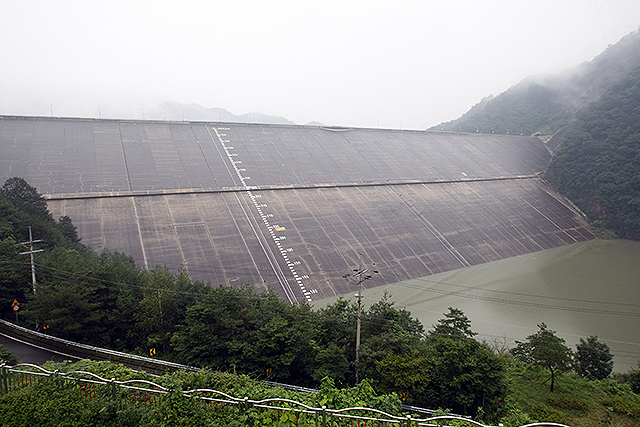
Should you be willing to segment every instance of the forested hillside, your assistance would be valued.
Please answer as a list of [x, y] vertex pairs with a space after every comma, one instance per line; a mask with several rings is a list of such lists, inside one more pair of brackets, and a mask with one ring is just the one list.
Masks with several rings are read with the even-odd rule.
[[609, 89], [600, 99], [578, 113], [576, 118], [562, 134], [558, 136], [557, 149], [544, 176], [555, 187], [573, 201], [594, 221], [601, 221], [605, 227], [613, 230], [618, 236], [629, 239], [640, 240], [640, 66]]
[[640, 90], [638, 85], [640, 76], [640, 30], [625, 37], [593, 60], [559, 75], [536, 79], [529, 78], [496, 97], [486, 98], [459, 119], [436, 126], [432, 130], [495, 133], [508, 133], [553, 135], [548, 144], [555, 154], [544, 176], [550, 184], [571, 200], [587, 214], [599, 236], [616, 236], [640, 241]]

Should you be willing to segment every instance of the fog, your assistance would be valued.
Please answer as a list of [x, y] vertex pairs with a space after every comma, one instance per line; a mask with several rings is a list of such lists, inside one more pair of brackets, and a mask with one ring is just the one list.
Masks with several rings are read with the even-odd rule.
[[419, 129], [457, 118], [486, 95], [498, 94], [528, 76], [555, 73], [591, 59], [640, 25], [640, 4], [637, 0], [425, 1], [364, 1], [328, 2], [296, 1], [173, 2], [163, 1], [124, 2], [48, 1], [3, 2], [0, 18], [0, 115], [27, 115], [149, 119], [166, 119], [159, 105], [166, 102], [224, 108], [238, 115], [253, 112], [282, 116], [300, 125], [313, 121], [331, 125]]

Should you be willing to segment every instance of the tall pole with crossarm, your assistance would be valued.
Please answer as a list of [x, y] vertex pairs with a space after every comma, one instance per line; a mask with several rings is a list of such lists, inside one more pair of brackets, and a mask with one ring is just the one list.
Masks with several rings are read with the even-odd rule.
[[33, 227], [29, 226], [29, 241], [20, 243], [21, 245], [25, 245], [29, 244], [30, 249], [29, 251], [18, 253], [21, 254], [30, 254], [31, 265], [32, 281], [33, 293], [36, 294], [36, 276], [35, 272], [34, 253], [41, 252], [43, 251], [43, 249], [37, 250], [32, 249], [34, 243], [42, 242], [42, 240], [33, 240], [32, 233], [32, 228]]
[[[343, 276], [348, 280], [351, 278], [357, 278], [358, 284], [358, 291], [357, 298], [358, 302], [357, 321], [356, 336], [355, 359], [355, 375], [356, 385], [359, 381], [359, 354], [361, 338], [361, 321], [362, 299], [362, 283], [366, 280], [371, 278], [371, 275], [366, 274], [370, 271], [368, 268], [363, 268], [362, 258], [362, 254], [359, 253], [359, 268], [355, 269], [353, 273]], [[371, 271], [374, 273], [378, 273], [378, 271]]]

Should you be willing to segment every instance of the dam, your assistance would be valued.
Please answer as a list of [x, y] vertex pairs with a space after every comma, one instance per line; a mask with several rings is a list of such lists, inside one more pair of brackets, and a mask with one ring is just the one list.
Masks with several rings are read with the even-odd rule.
[[193, 278], [216, 285], [251, 284], [257, 291], [271, 287], [288, 302], [313, 301], [358, 290], [357, 284], [344, 278], [361, 265], [377, 272], [363, 286], [376, 287], [593, 239], [592, 231], [579, 212], [538, 177], [552, 157], [543, 143], [536, 137], [397, 130], [204, 122], [181, 122], [0, 116], [0, 180], [21, 176], [44, 195], [55, 218], [68, 214], [77, 228], [83, 243], [99, 251], [105, 248], [129, 253], [141, 267], [165, 266], [173, 271], [184, 270]]

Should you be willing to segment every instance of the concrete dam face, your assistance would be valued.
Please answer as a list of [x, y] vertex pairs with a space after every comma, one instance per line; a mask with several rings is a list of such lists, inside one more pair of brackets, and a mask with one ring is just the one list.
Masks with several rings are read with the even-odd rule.
[[216, 285], [252, 284], [257, 291], [271, 287], [287, 301], [311, 301], [357, 290], [357, 284], [343, 278], [361, 265], [377, 271], [364, 287], [379, 286], [591, 239], [591, 230], [580, 214], [538, 177], [551, 157], [543, 143], [535, 137], [411, 131], [247, 124], [12, 117], [0, 117], [0, 178], [22, 177], [46, 197], [53, 217], [70, 216], [84, 242], [99, 251], [105, 248], [129, 253], [141, 266], [165, 265], [172, 270], [184, 269], [191, 277]]

